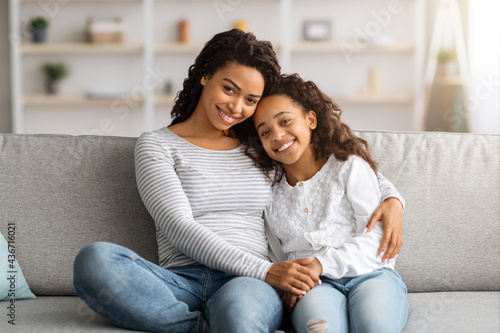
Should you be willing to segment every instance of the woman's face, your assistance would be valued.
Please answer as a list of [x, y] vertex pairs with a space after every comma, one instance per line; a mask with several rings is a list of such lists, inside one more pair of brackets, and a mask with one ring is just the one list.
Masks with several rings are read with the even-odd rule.
[[260, 103], [254, 115], [254, 123], [263, 146], [267, 154], [273, 159], [280, 162], [284, 165], [291, 165], [314, 156], [314, 152], [311, 144], [311, 132], [317, 125], [316, 114], [313, 110], [306, 113], [299, 107], [287, 96], [276, 95], [264, 98]]
[[231, 63], [224, 68], [219, 70], [211, 77], [205, 76], [201, 79], [201, 83], [204, 87], [200, 97], [199, 104], [214, 127], [220, 130], [226, 130], [235, 124], [240, 123], [252, 116], [261, 97], [264, 90], [265, 82], [264, 78], [260, 72], [253, 68], [233, 63]]

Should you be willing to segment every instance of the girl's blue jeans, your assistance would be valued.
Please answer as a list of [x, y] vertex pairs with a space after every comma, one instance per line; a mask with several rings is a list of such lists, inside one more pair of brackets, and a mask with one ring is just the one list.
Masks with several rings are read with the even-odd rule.
[[408, 314], [407, 289], [397, 272], [388, 268], [384, 268], [357, 277], [349, 278], [331, 279], [321, 275], [322, 284], [314, 287], [298, 301], [291, 314], [291, 322], [298, 333], [362, 332], [366, 333], [375, 332], [386, 333], [401, 332], [406, 322]]
[[82, 249], [75, 259], [74, 268], [74, 285], [79, 295], [92, 309], [117, 326], [129, 329], [152, 332], [186, 333], [191, 332], [247, 332], [251, 333], [262, 332], [273, 332], [281, 323], [283, 308], [279, 296], [273, 288], [263, 281], [248, 277], [238, 277], [200, 265], [194, 265], [165, 269], [142, 258], [127, 248], [112, 243], [98, 242], [89, 245]]

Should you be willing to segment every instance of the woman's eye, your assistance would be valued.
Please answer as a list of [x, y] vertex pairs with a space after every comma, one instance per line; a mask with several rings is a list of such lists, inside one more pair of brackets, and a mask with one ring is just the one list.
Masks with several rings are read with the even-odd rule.
[[264, 131], [261, 133], [261, 137], [266, 135], [270, 132], [268, 131]]
[[247, 102], [251, 104], [255, 104], [258, 102], [255, 100], [250, 98], [246, 100], [249, 101]]
[[234, 93], [234, 91], [231, 87], [227, 86], [224, 86], [224, 88], [227, 92], [232, 93]]
[[286, 119], [282, 121], [282, 123], [283, 125], [288, 123], [290, 120], [291, 119]]

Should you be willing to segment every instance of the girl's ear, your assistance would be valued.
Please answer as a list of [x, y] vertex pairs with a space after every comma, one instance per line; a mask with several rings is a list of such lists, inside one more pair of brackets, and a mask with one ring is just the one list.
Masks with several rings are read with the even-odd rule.
[[200, 82], [202, 86], [206, 86], [205, 85], [208, 80], [208, 75], [204, 75], [201, 79]]
[[306, 118], [309, 124], [309, 128], [312, 130], [314, 130], [317, 126], [317, 117], [315, 112], [311, 110], [312, 111], [308, 111], [307, 115], [306, 113]]

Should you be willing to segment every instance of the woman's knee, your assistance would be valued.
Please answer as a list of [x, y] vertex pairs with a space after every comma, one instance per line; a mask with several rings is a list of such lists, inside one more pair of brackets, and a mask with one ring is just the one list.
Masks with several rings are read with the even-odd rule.
[[106, 274], [113, 274], [113, 264], [119, 256], [119, 253], [125, 251], [131, 251], [119, 245], [105, 242], [94, 242], [84, 247], [75, 257], [73, 270], [74, 276], [74, 285], [77, 290], [87, 284], [100, 283], [96, 280], [108, 281], [110, 277], [107, 277]]

